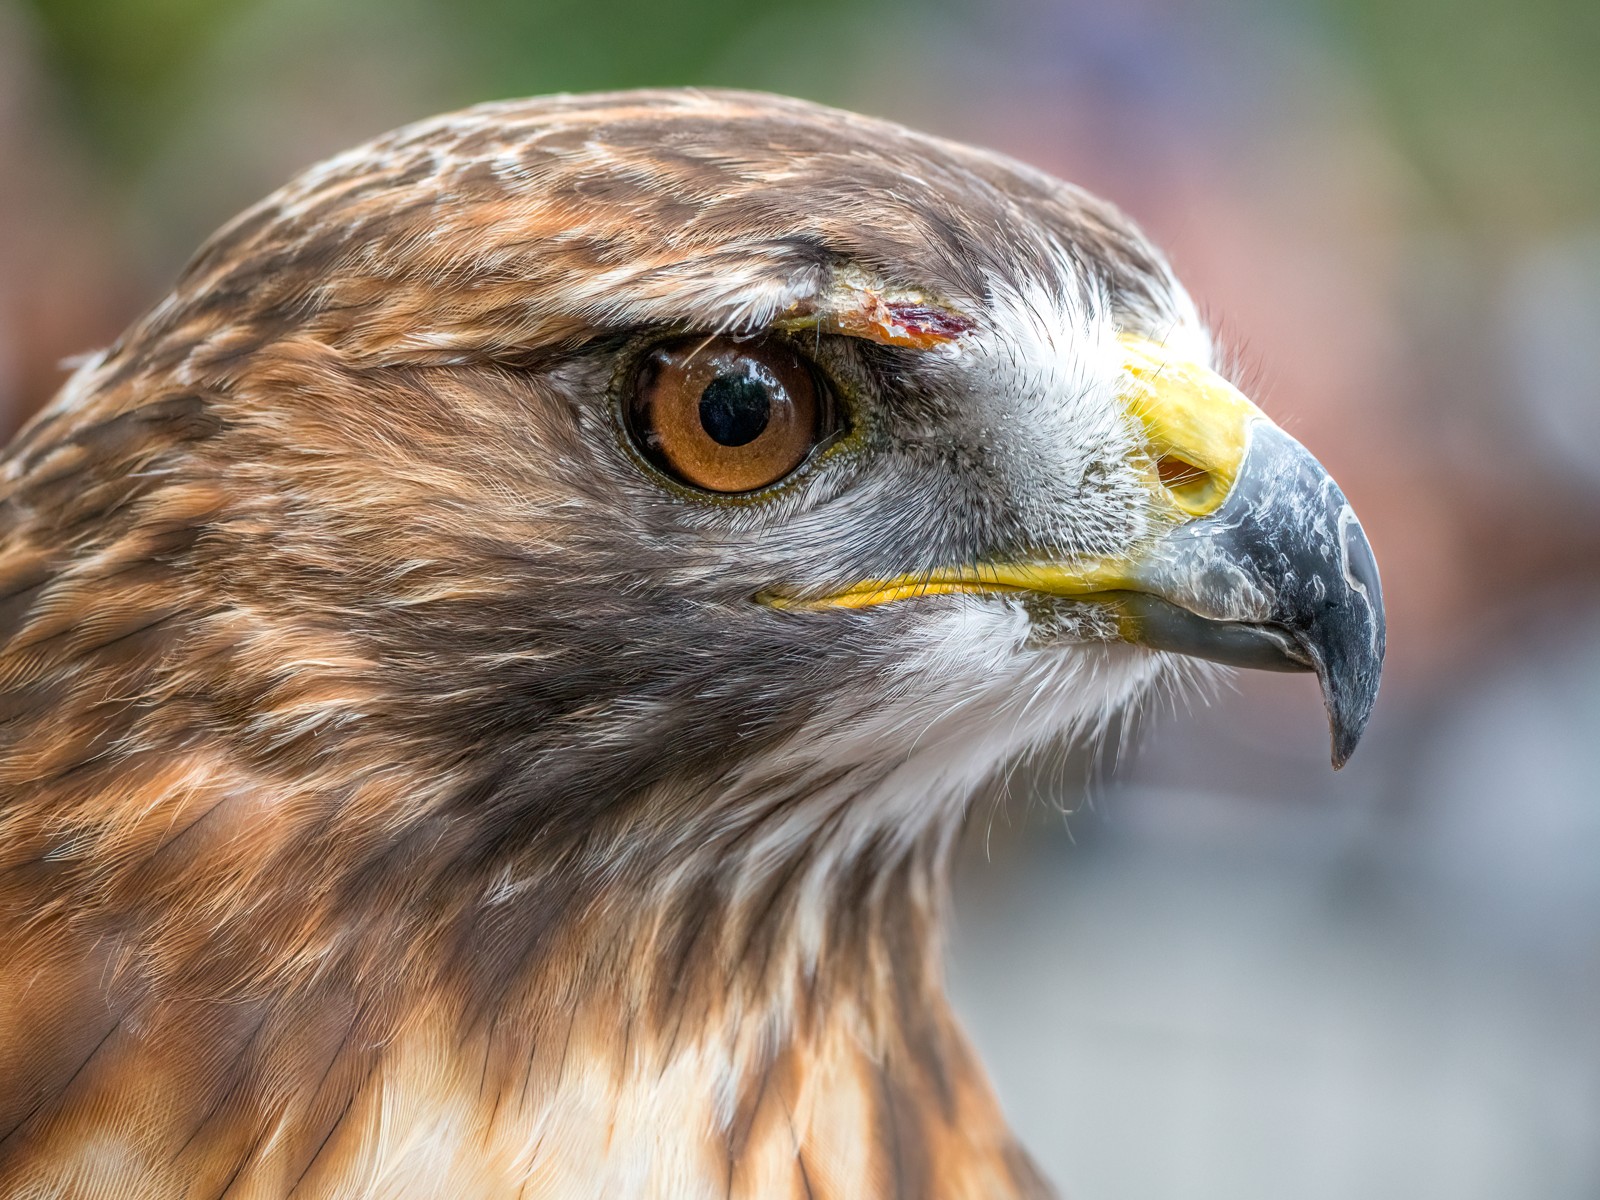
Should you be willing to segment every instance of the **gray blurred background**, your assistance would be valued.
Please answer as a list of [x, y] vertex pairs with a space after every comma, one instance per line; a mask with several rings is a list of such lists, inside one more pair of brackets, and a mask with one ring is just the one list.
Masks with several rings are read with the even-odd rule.
[[104, 343], [161, 293], [202, 236], [312, 160], [401, 122], [478, 100], [567, 89], [702, 82], [783, 90], [999, 148], [1113, 198], [1166, 247], [1270, 412], [1321, 456], [1361, 512], [1382, 564], [1391, 619], [1389, 672], [1367, 740], [1349, 769], [1333, 776], [1315, 687], [1301, 677], [1240, 676], [1234, 689], [1141, 717], [1095, 757], [1050, 758], [1022, 771], [977, 813], [961, 878], [952, 968], [958, 999], [1011, 1115], [1049, 1172], [1078, 1200], [1600, 1198], [1600, 104], [1600, 4], [1593, 0], [988, 0], [814, 0], [804, 5], [697, 0], [0, 0], [0, 424], [9, 432], [60, 385], [60, 359]]

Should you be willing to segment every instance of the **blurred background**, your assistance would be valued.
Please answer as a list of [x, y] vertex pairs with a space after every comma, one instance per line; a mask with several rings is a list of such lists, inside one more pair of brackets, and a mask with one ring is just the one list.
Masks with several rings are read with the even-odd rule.
[[479, 100], [560, 90], [693, 83], [764, 87], [857, 109], [1003, 150], [1114, 199], [1167, 248], [1267, 409], [1325, 460], [1362, 515], [1382, 563], [1391, 624], [1385, 688], [1361, 753], [1335, 777], [1315, 686], [1301, 676], [1241, 676], [1233, 690], [1139, 720], [1097, 756], [1036, 764], [978, 812], [960, 886], [952, 969], [958, 999], [1016, 1126], [1066, 1194], [1079, 1200], [1600, 1198], [1600, 5], [1591, 0], [815, 0], [803, 5], [696, 0], [0, 0], [0, 423], [8, 433], [60, 385], [62, 359], [105, 343], [164, 291], [190, 251], [219, 223], [315, 159], [402, 122]]

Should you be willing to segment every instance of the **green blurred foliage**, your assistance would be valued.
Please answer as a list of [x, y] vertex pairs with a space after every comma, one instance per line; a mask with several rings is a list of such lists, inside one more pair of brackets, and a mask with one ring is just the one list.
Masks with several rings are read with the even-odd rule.
[[48, 57], [75, 113], [103, 155], [122, 164], [148, 153], [163, 124], [172, 117], [175, 102], [174, 83], [216, 32], [253, 0], [30, 0]]
[[[455, 65], [463, 80], [463, 101], [555, 91], [742, 81], [709, 78], [708, 71], [777, 12], [797, 10], [795, 5], [723, 0], [670, 4], [651, 0], [355, 0], [344, 5], [377, 27], [411, 23], [448, 34], [438, 54]], [[115, 164], [133, 168], [152, 151], [175, 114], [185, 73], [230, 22], [268, 4], [271, 0], [29, 0], [55, 71], [97, 149]], [[860, 0], [807, 0], [805, 17], [821, 26], [863, 6]]]
[[[652, 0], [467, 0], [466, 4], [440, 0], [446, 10], [464, 19], [463, 36], [470, 53], [481, 66], [483, 83], [496, 95], [517, 95], [551, 91], [713, 83], [707, 72], [779, 8], [792, 9], [797, 6], [756, 3], [751, 0], [705, 0], [676, 4]], [[803, 7], [813, 21], [825, 23], [862, 4], [841, 0], [808, 0]]]
[[[1600, 0], [1301, 0], [1279, 9], [1276, 0], [1255, 0], [1256, 21], [1308, 14], [1371, 94], [1403, 150], [1431, 189], [1439, 218], [1494, 234], [1586, 224], [1600, 216]], [[830, 99], [852, 35], [873, 13], [909, 38], [943, 29], [952, 42], [983, 28], [984, 11], [1026, 20], [1027, 6], [1008, 0], [977, 6], [946, 0], [924, 0], [911, 10], [880, 0], [811, 0], [803, 5], [742, 0], [326, 0], [345, 22], [382, 30], [413, 29], [437, 47], [437, 59], [457, 82], [441, 100], [453, 103], [550, 91], [696, 83], [783, 87]], [[185, 104], [202, 103], [185, 85], [214, 40], [252, 14], [285, 9], [285, 0], [24, 0], [31, 8], [55, 73], [94, 148], [108, 167], [132, 174], [154, 153]]]
[[1452, 220], [1504, 237], [1593, 222], [1600, 214], [1600, 0], [1326, 0], [1343, 23], [1353, 55], [1407, 154]]

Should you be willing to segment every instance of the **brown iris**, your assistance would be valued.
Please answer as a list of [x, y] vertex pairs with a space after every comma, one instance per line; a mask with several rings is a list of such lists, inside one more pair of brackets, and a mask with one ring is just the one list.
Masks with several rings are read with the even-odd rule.
[[638, 446], [656, 465], [691, 486], [719, 493], [746, 492], [776, 483], [798, 466], [826, 432], [827, 407], [811, 365], [788, 345], [776, 340], [741, 341], [725, 337], [689, 337], [655, 347], [642, 362], [628, 406], [628, 425]]

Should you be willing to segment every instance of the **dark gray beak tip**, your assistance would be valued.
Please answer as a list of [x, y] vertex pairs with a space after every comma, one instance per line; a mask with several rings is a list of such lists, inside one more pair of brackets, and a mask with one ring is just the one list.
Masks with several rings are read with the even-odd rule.
[[1339, 678], [1326, 674], [1322, 675], [1323, 692], [1330, 722], [1332, 767], [1336, 770], [1343, 768], [1354, 752], [1366, 728], [1378, 691], [1379, 671], [1375, 662], [1372, 671], [1361, 671]]
[[1364, 730], [1365, 720], [1354, 723], [1340, 723], [1330, 720], [1332, 731], [1332, 741], [1331, 764], [1335, 771], [1341, 770], [1352, 756]]
[[1309, 650], [1316, 666], [1330, 720], [1332, 766], [1341, 769], [1352, 755], [1368, 723], [1378, 693], [1386, 645], [1386, 628], [1381, 588], [1376, 561], [1365, 534], [1341, 494], [1336, 493], [1339, 506], [1333, 517], [1338, 563], [1338, 573], [1328, 572], [1332, 583], [1300, 643]]

